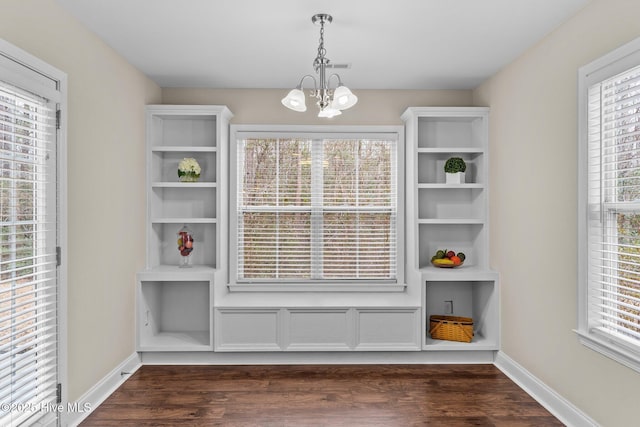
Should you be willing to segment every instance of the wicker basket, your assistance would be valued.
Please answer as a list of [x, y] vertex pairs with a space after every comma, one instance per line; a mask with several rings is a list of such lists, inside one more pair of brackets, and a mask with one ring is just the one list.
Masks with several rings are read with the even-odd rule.
[[473, 330], [473, 318], [438, 315], [431, 315], [429, 319], [429, 332], [432, 339], [465, 342], [470, 343], [474, 335]]

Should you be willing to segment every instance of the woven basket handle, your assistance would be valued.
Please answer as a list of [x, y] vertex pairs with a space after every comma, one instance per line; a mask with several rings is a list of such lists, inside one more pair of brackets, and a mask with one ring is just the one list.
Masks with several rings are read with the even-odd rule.
[[467, 336], [467, 339], [468, 337], [471, 341], [473, 338], [473, 333], [470, 334], [466, 329], [462, 328], [461, 328], [463, 333]]
[[436, 330], [442, 326], [444, 324], [441, 322], [436, 322], [435, 326], [434, 327], [430, 329], [429, 334], [433, 334]]

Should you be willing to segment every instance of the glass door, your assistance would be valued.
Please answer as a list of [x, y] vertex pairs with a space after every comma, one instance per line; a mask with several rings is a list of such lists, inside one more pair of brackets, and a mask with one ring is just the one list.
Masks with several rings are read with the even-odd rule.
[[0, 426], [30, 425], [38, 421], [42, 425], [56, 424], [58, 416], [58, 323], [57, 319], [58, 279], [57, 233], [58, 229], [57, 211], [56, 104], [46, 99], [0, 80], [0, 397]]

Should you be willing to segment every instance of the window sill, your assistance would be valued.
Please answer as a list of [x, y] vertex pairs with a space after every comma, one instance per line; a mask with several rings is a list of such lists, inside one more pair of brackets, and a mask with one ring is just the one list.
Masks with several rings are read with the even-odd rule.
[[308, 284], [286, 283], [236, 283], [227, 285], [230, 292], [329, 292], [333, 293], [344, 292], [364, 292], [368, 293], [391, 292], [404, 292], [406, 288], [406, 284], [388, 283], [367, 283], [361, 284], [339, 283], [318, 284], [316, 283]]
[[578, 334], [580, 342], [587, 347], [607, 357], [612, 359], [621, 364], [632, 369], [637, 372], [640, 372], [640, 355], [638, 352], [623, 346], [601, 334], [594, 332], [574, 330], [575, 333]]

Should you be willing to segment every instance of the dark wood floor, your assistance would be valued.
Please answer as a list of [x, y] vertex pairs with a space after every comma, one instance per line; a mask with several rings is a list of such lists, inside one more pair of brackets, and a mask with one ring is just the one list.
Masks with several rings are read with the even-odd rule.
[[85, 420], [80, 426], [333, 426], [509, 426], [563, 426], [554, 417], [492, 365], [323, 365], [319, 366], [143, 366]]

